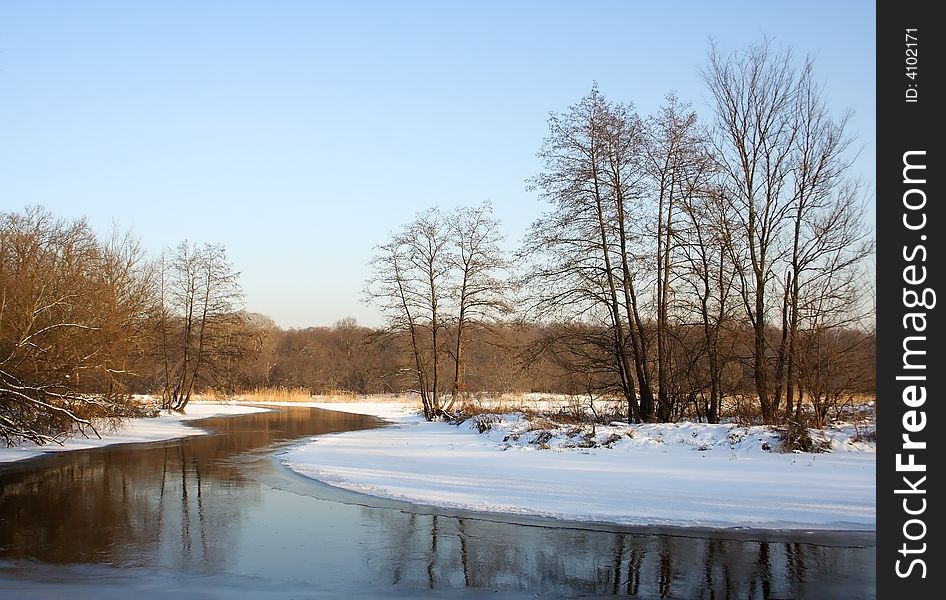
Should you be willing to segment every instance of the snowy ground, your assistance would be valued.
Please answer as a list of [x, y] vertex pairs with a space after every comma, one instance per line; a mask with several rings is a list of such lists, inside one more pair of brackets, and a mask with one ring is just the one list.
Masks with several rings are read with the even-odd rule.
[[831, 444], [831, 453], [777, 453], [778, 437], [764, 428], [686, 423], [631, 426], [617, 423], [592, 429], [526, 419], [521, 415], [483, 415], [459, 425], [425, 422], [410, 403], [379, 403], [312, 403], [321, 408], [381, 416], [394, 424], [386, 428], [321, 436], [280, 454], [281, 461], [296, 472], [339, 487], [376, 496], [444, 507], [634, 525], [821, 530], [874, 530], [876, 526], [875, 495], [875, 452], [873, 444], [852, 441], [853, 427], [829, 431], [822, 441]]
[[187, 425], [186, 421], [214, 416], [229, 415], [264, 412], [268, 409], [234, 404], [204, 403], [190, 402], [186, 408], [186, 414], [163, 414], [154, 418], [128, 419], [117, 428], [99, 427], [100, 439], [93, 436], [88, 439], [80, 437], [66, 440], [63, 445], [51, 444], [40, 446], [30, 443], [11, 448], [0, 448], [0, 463], [24, 460], [48, 452], [70, 451], [123, 443], [159, 441], [207, 433], [206, 431]]

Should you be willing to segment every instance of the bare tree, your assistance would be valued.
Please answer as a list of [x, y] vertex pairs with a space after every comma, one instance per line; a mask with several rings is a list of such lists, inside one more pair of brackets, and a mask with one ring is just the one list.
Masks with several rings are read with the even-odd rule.
[[[851, 162], [845, 157], [851, 140], [845, 132], [847, 117], [832, 120], [826, 108], [822, 88], [815, 83], [810, 65], [800, 76], [795, 108], [796, 130], [792, 168], [793, 197], [790, 213], [790, 245], [782, 288], [783, 292], [782, 334], [776, 358], [774, 395], [777, 405], [784, 390], [787, 416], [801, 407], [801, 401], [795, 402], [796, 370], [799, 329], [804, 326], [819, 331], [832, 328], [843, 328], [857, 319], [856, 308], [859, 304], [858, 267], [873, 249], [863, 224], [863, 208], [858, 201], [859, 187], [845, 177]], [[815, 335], [815, 339], [830, 340], [830, 334], [824, 337]]]
[[227, 362], [241, 346], [233, 337], [234, 328], [242, 324], [246, 317], [240, 310], [242, 294], [238, 281], [238, 273], [234, 271], [223, 246], [210, 244], [197, 247], [185, 241], [180, 244], [173, 255], [164, 262], [161, 278], [160, 293], [161, 300], [159, 341], [164, 373], [162, 398], [164, 408], [183, 411], [196, 387], [221, 383]]
[[534, 292], [529, 305], [534, 314], [557, 315], [570, 319], [606, 319], [612, 339], [613, 368], [620, 383], [619, 388], [627, 403], [629, 420], [651, 419], [653, 412], [653, 396], [647, 359], [647, 339], [640, 313], [636, 287], [637, 270], [634, 262], [633, 245], [636, 241], [634, 206], [639, 197], [640, 175], [638, 165], [641, 141], [641, 123], [630, 106], [609, 104], [594, 88], [591, 93], [563, 114], [552, 114], [549, 119], [550, 133], [538, 155], [545, 163], [545, 171], [534, 178], [531, 185], [555, 208], [532, 226], [521, 254], [529, 263], [523, 280]]
[[93, 418], [127, 415], [135, 409], [123, 385], [132, 375], [127, 368], [127, 357], [137, 349], [150, 297], [149, 275], [138, 244], [132, 237], [115, 235], [107, 242], [100, 242], [84, 220], [69, 222], [57, 219], [43, 209], [33, 208], [22, 214], [0, 213], [0, 434], [9, 446], [25, 439], [36, 443], [59, 442], [76, 428], [94, 430]]
[[729, 225], [735, 217], [731, 213], [733, 208], [716, 192], [688, 196], [682, 201], [680, 219], [674, 234], [683, 264], [681, 283], [691, 304], [686, 310], [697, 313], [702, 334], [701, 347], [705, 354], [708, 389], [703, 385], [693, 385], [704, 398], [702, 413], [710, 423], [717, 423], [720, 417], [724, 391], [723, 371], [728, 353], [724, 348], [723, 329], [734, 321], [732, 313], [732, 295], [736, 280], [736, 274], [727, 249], [731, 246]]
[[[464, 389], [465, 348], [472, 330], [486, 321], [509, 310], [504, 297], [505, 287], [501, 274], [506, 264], [501, 254], [499, 224], [492, 216], [492, 207], [485, 203], [475, 208], [460, 207], [447, 214], [433, 208], [422, 213], [395, 233], [387, 243], [378, 247], [373, 262], [373, 274], [366, 288], [368, 299], [379, 304], [388, 319], [388, 328], [391, 333], [405, 332], [408, 336], [414, 378], [427, 419], [434, 419], [450, 410]], [[454, 375], [449, 403], [444, 406], [444, 375], [440, 359], [446, 353], [453, 359]], [[454, 337], [451, 349], [447, 349], [451, 332]]]
[[372, 356], [372, 333], [370, 329], [360, 326], [354, 318], [348, 317], [335, 322], [328, 331], [330, 335], [328, 341], [329, 350], [327, 357], [332, 370], [331, 377], [331, 389], [344, 390], [365, 395], [369, 393], [369, 388], [376, 371], [372, 365], [378, 361], [378, 356]]
[[[863, 242], [860, 212], [856, 204], [857, 188], [845, 180], [849, 162], [844, 158], [849, 145], [844, 118], [836, 120], [829, 117], [820, 87], [813, 82], [813, 65], [809, 60], [796, 70], [790, 50], [775, 51], [767, 41], [722, 58], [714, 46], [702, 75], [712, 96], [716, 119], [714, 153], [723, 175], [721, 185], [737, 220], [729, 237], [729, 249], [738, 277], [742, 303], [753, 330], [753, 372], [763, 420], [768, 424], [778, 421], [783, 393], [793, 402], [795, 352], [805, 287], [830, 289], [844, 296], [854, 267], [871, 251]], [[780, 341], [770, 350], [769, 331], [780, 323]], [[773, 300], [780, 286], [782, 293], [778, 305]]]
[[388, 327], [392, 332], [403, 331], [409, 335], [415, 383], [423, 405], [425, 416], [430, 421], [442, 413], [440, 399], [442, 383], [440, 365], [442, 333], [444, 323], [442, 314], [449, 274], [454, 260], [450, 257], [449, 238], [441, 213], [436, 209], [429, 209], [404, 226], [385, 244], [378, 247], [372, 262], [373, 272], [366, 289], [368, 299], [377, 303], [388, 318]]
[[681, 239], [678, 230], [685, 230], [687, 217], [696, 213], [686, 210], [701, 198], [706, 197], [713, 169], [703, 132], [698, 129], [696, 113], [670, 93], [660, 111], [646, 121], [643, 168], [647, 174], [648, 190], [655, 204], [656, 226], [653, 231], [656, 281], [654, 300], [656, 311], [656, 355], [658, 396], [657, 401], [657, 418], [662, 421], [670, 420], [678, 392], [672, 383], [670, 322], [671, 296], [674, 280], [682, 276], [681, 267], [680, 244], [690, 244], [692, 239]]
[[492, 217], [492, 207], [488, 202], [473, 208], [461, 207], [449, 214], [447, 227], [453, 249], [451, 257], [454, 262], [450, 298], [455, 307], [455, 343], [452, 354], [455, 372], [450, 402], [445, 409], [448, 413], [464, 390], [465, 357], [464, 348], [471, 329], [476, 325], [503, 314], [508, 314], [511, 310], [506, 300], [506, 285], [502, 278], [502, 273], [507, 267], [499, 245], [502, 238], [499, 228], [499, 222]]
[[778, 400], [771, 391], [766, 337], [771, 311], [771, 284], [774, 277], [773, 264], [779, 258], [778, 237], [790, 209], [793, 192], [790, 182], [793, 152], [797, 131], [794, 113], [797, 97], [797, 74], [789, 51], [775, 52], [767, 42], [723, 58], [714, 46], [702, 75], [711, 93], [716, 119], [714, 154], [723, 173], [725, 193], [736, 209], [736, 230], [729, 236], [733, 261], [737, 268], [743, 305], [753, 330], [753, 372], [763, 420], [770, 424], [777, 420]]
[[[871, 393], [874, 383], [874, 340], [871, 334], [858, 329], [836, 327], [830, 323], [823, 327], [816, 323], [798, 332], [794, 360], [798, 380], [799, 396], [795, 411], [790, 417], [797, 422], [824, 428], [830, 418], [841, 418], [845, 408], [849, 408], [859, 394]], [[802, 415], [802, 390], [807, 397], [811, 420]]]

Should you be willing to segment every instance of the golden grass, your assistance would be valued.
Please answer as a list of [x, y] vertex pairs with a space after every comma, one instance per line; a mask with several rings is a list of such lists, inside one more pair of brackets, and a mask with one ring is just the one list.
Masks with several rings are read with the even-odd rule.
[[382, 401], [389, 397], [386, 395], [376, 395], [362, 396], [358, 394], [344, 390], [338, 390], [326, 393], [313, 395], [311, 400], [316, 402], [335, 403], [370, 402]]
[[[213, 388], [208, 388], [200, 392], [193, 394], [190, 401], [227, 403], [234, 399], [233, 396], [217, 390]], [[160, 403], [160, 397], [156, 400]]]
[[233, 395], [232, 399], [249, 402], [311, 402], [334, 403], [374, 402], [397, 401], [395, 402], [414, 401], [415, 397], [408, 394], [402, 394], [397, 396], [389, 394], [376, 394], [365, 396], [346, 390], [335, 390], [320, 394], [311, 394], [308, 388], [276, 386], [272, 387], [259, 387]]
[[270, 387], [257, 387], [250, 390], [243, 391], [235, 395], [234, 398], [245, 401], [270, 402], [311, 402], [313, 399], [309, 389], [301, 387], [294, 387], [272, 386]]

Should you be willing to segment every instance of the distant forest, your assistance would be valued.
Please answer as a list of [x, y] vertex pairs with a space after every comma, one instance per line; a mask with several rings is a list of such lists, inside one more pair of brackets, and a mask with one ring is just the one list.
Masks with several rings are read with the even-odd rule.
[[103, 237], [84, 221], [66, 221], [39, 208], [0, 214], [0, 433], [7, 443], [58, 441], [76, 427], [91, 428], [97, 418], [140, 414], [131, 394], [157, 394], [166, 409], [183, 409], [195, 393], [235, 394], [257, 388], [303, 388], [313, 393], [417, 393], [429, 420], [454, 416], [475, 393], [542, 392], [620, 401], [624, 419], [634, 422], [698, 419], [710, 422], [737, 415], [769, 424], [796, 423], [823, 427], [854, 401], [874, 396], [872, 240], [863, 220], [863, 191], [848, 175], [852, 140], [844, 116], [831, 116], [810, 62], [797, 64], [791, 53], [763, 43], [723, 57], [712, 50], [702, 72], [712, 106], [712, 117], [702, 122], [692, 107], [671, 94], [657, 113], [640, 117], [632, 105], [610, 102], [596, 87], [572, 106], [549, 117], [549, 134], [538, 150], [543, 167], [528, 184], [548, 205], [516, 253], [506, 253], [490, 204], [444, 211], [434, 208], [414, 216], [377, 246], [364, 297], [382, 310], [387, 324], [371, 329], [346, 318], [328, 327], [282, 330], [268, 317], [244, 311], [238, 273], [220, 245], [182, 243], [159, 257], [146, 256], [135, 238], [117, 231]]

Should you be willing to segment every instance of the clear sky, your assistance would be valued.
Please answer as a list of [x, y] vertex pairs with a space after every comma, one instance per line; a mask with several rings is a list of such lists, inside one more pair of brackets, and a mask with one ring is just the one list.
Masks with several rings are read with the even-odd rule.
[[492, 202], [512, 248], [545, 206], [524, 185], [540, 166], [535, 156], [545, 134], [547, 115], [579, 100], [596, 83], [609, 100], [634, 102], [642, 116], [655, 111], [671, 89], [705, 115], [707, 95], [697, 74], [713, 38], [725, 52], [768, 37], [793, 48], [799, 58], [811, 53], [833, 111], [854, 110], [851, 126], [861, 151], [853, 168], [873, 200], [875, 144], [875, 3], [871, 1], [512, 2], [494, 1], [439, 2], [195, 1], [66, 1], [0, 0], [0, 211], [15, 211], [38, 204], [63, 217], [87, 216], [96, 229], [107, 232], [113, 223], [135, 232], [152, 255], [183, 240], [223, 243], [241, 276], [247, 309], [268, 315], [283, 327], [326, 325], [349, 315], [370, 326], [382, 323], [375, 309], [360, 300], [373, 246], [421, 209]]

